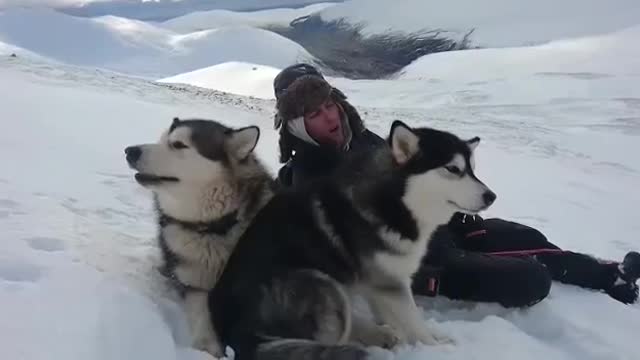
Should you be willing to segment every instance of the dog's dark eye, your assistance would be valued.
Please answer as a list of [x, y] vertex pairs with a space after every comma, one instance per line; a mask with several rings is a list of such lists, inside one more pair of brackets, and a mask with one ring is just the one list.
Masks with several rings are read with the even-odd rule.
[[171, 146], [175, 149], [184, 149], [188, 147], [182, 142], [180, 141], [176, 141], [172, 143], [171, 142]]
[[446, 166], [445, 169], [449, 172], [456, 175], [460, 175], [461, 173], [461, 169], [454, 165], [449, 165], [451, 166]]

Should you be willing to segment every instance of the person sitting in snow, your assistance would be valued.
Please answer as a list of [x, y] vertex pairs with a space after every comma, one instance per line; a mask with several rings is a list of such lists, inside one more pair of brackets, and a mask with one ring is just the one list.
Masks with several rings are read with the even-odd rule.
[[[638, 295], [637, 280], [640, 276], [640, 253], [629, 252], [622, 262], [602, 261], [589, 255], [563, 250], [548, 241], [540, 231], [525, 225], [496, 218], [489, 219], [457, 213], [453, 216], [448, 225], [440, 227], [435, 233], [430, 248], [413, 280], [412, 289], [415, 295], [432, 296], [439, 294], [452, 299], [482, 302], [496, 302], [506, 307], [526, 307], [537, 303], [548, 295], [552, 280], [606, 292], [613, 298], [627, 304], [636, 302]], [[287, 67], [276, 76], [273, 83], [276, 100], [275, 128], [279, 131], [280, 162], [284, 164], [277, 173], [277, 181], [282, 188], [296, 186], [329, 173], [347, 152], [366, 151], [385, 144], [385, 140], [367, 129], [357, 111], [348, 101], [344, 93], [327, 83], [322, 74], [312, 65], [302, 63]]]

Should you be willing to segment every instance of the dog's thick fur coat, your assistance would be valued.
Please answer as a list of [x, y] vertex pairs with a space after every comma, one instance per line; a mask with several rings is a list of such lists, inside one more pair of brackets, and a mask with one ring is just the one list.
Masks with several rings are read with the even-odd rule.
[[187, 319], [191, 329], [194, 347], [219, 357], [225, 353], [212, 327], [207, 302], [207, 294], [215, 285], [235, 245], [258, 211], [266, 204], [273, 194], [274, 183], [270, 175], [253, 153], [259, 137], [259, 129], [255, 127], [232, 129], [215, 121], [195, 119], [181, 120], [176, 118], [157, 143], [129, 146], [125, 151], [129, 165], [138, 172], [135, 177], [138, 183], [152, 191], [158, 216], [158, 239], [163, 261], [161, 271], [183, 298]]
[[[480, 138], [463, 141], [451, 133], [425, 128], [413, 129], [396, 120], [391, 127], [387, 145], [374, 154], [356, 154], [332, 175], [304, 187], [278, 193], [258, 214], [237, 245], [218, 283], [210, 294], [209, 303], [213, 322], [224, 343], [232, 347], [238, 360], [257, 359], [361, 359], [369, 356], [362, 345], [392, 346], [398, 343], [436, 343], [449, 340], [425, 325], [410, 290], [411, 278], [419, 266], [433, 232], [438, 226], [446, 223], [456, 211], [476, 213], [489, 207], [496, 197], [474, 174], [472, 153]], [[379, 324], [353, 315], [350, 298], [356, 294], [365, 297]]]

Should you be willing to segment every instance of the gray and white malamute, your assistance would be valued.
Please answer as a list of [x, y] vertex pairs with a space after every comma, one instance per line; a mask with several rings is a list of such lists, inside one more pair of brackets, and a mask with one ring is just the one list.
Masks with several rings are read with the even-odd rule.
[[[418, 268], [434, 230], [447, 222], [456, 211], [474, 214], [489, 207], [497, 196], [474, 175], [473, 151], [480, 141], [478, 137], [465, 141], [450, 133], [428, 128], [412, 128], [396, 120], [389, 131], [388, 145], [373, 153], [355, 155], [333, 174], [308, 186], [277, 193], [255, 218], [238, 243], [209, 299], [212, 320], [222, 341], [233, 348], [237, 360], [270, 359], [361, 359], [368, 356], [365, 346], [373, 345], [387, 347], [400, 343], [418, 343], [433, 344], [451, 341], [427, 327], [414, 301], [410, 287], [411, 278]], [[350, 296], [358, 294], [367, 301], [377, 322], [354, 315]]]
[[126, 159], [130, 166], [137, 171], [135, 178], [138, 183], [153, 192], [158, 216], [159, 231], [158, 238], [164, 261], [161, 272], [169, 278], [182, 297], [194, 342], [194, 347], [208, 352], [215, 356], [223, 356], [223, 349], [212, 327], [207, 304], [207, 294], [215, 285], [237, 241], [255, 215], [272, 196], [274, 183], [270, 175], [253, 153], [259, 137], [259, 129], [255, 126], [238, 129], [232, 129], [214, 121], [197, 119], [181, 120], [176, 118], [157, 143], [132, 146], [125, 148]]

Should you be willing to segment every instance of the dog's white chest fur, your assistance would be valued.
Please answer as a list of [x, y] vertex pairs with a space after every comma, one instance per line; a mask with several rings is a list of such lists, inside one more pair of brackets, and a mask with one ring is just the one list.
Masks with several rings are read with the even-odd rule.
[[387, 229], [379, 229], [378, 234], [388, 247], [390, 251], [382, 251], [377, 253], [374, 257], [374, 263], [377, 268], [389, 276], [397, 280], [406, 281], [416, 272], [427, 249], [427, 243], [430, 236], [420, 236], [418, 240], [412, 240], [404, 237], [399, 233], [395, 231]]
[[[225, 264], [233, 249], [235, 242], [236, 234], [227, 234], [223, 236], [212, 234], [203, 234], [185, 229], [179, 225], [170, 224], [161, 229], [167, 246], [173, 254], [180, 259], [174, 271], [175, 275], [180, 283], [193, 287], [205, 290], [209, 290], [213, 288], [223, 269]], [[237, 226], [231, 232], [238, 231]]]

